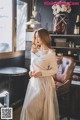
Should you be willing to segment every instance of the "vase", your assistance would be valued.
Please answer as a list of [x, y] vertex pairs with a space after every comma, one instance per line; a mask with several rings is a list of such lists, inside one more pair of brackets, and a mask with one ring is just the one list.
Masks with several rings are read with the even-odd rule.
[[53, 30], [54, 34], [67, 34], [67, 27], [68, 19], [68, 15], [65, 13], [58, 13], [60, 14], [56, 14], [54, 17], [53, 22]]

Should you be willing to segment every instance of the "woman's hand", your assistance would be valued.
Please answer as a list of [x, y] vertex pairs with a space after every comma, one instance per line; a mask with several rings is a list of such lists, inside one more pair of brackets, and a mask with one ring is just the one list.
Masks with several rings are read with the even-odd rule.
[[33, 71], [29, 71], [29, 76], [31, 77], [35, 77], [35, 78], [43, 76], [42, 75], [42, 73], [40, 72]]
[[33, 77], [38, 78], [36, 77], [41, 77], [42, 75], [42, 73], [40, 72], [36, 72], [36, 71], [32, 73]]
[[32, 71], [29, 71], [29, 76], [32, 77]]

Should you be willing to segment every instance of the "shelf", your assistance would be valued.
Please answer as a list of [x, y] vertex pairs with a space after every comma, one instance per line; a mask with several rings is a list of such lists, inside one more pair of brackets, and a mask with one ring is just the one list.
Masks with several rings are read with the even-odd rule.
[[54, 48], [58, 49], [56, 48], [61, 49], [71, 49], [80, 50], [80, 48], [76, 48], [64, 47], [52, 46], [52, 48]]
[[76, 62], [80, 62], [80, 60], [75, 60]]
[[[75, 35], [67, 34], [69, 35], [65, 34], [67, 35], [63, 34], [64, 35], [60, 34], [54, 34], [50, 33], [50, 35], [52, 39], [52, 49], [55, 49], [57, 54], [58, 53], [60, 52], [63, 53], [64, 56], [70, 56], [74, 57], [76, 63], [79, 64], [80, 64], [80, 59], [79, 61], [80, 57], [79, 59], [80, 47], [80, 35]], [[71, 40], [71, 45], [69, 44], [70, 42]], [[70, 47], [71, 46], [73, 47]]]
[[66, 34], [50, 34], [50, 36], [59, 37], [80, 37], [80, 35], [76, 35]]
[[80, 85], [80, 81], [75, 80], [77, 81], [73, 80], [72, 79], [71, 84], [76, 85]]

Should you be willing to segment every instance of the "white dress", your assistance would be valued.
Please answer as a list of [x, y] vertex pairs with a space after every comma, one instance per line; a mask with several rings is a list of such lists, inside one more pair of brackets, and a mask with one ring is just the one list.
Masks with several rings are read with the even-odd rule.
[[50, 50], [50, 51], [47, 52], [49, 53], [39, 51], [36, 55], [32, 53], [31, 63], [30, 70], [33, 71], [38, 71], [42, 72], [42, 77], [38, 77], [38, 78], [31, 77], [31, 79], [29, 81], [26, 93], [24, 102], [21, 113], [20, 118], [20, 120], [59, 120], [59, 115], [58, 104], [56, 94], [56, 92], [54, 80], [52, 76], [53, 75], [58, 72], [58, 67], [56, 61], [55, 52]]

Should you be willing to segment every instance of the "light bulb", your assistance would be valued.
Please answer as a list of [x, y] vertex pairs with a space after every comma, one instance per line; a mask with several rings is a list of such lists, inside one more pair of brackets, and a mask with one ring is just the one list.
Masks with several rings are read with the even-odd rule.
[[31, 24], [30, 27], [33, 28], [35, 27], [35, 24]]

